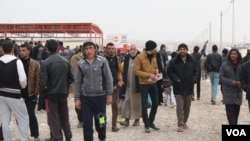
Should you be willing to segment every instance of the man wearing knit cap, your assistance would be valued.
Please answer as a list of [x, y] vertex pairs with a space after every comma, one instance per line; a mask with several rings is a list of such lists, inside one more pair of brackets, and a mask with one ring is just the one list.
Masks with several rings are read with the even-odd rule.
[[185, 130], [183, 129], [188, 129], [187, 123], [190, 111], [194, 83], [196, 83], [198, 76], [199, 71], [197, 63], [194, 60], [187, 52], [188, 52], [188, 46], [183, 43], [178, 46], [178, 55], [170, 61], [170, 62], [167, 69], [167, 74], [173, 83], [173, 90], [175, 95], [176, 103], [176, 110], [177, 118], [178, 124], [177, 122], [178, 127], [177, 132], [182, 132]]
[[[158, 130], [161, 128], [157, 128], [154, 124], [155, 116], [157, 111], [158, 105], [158, 92], [156, 83], [157, 81], [158, 71], [158, 67], [156, 59], [156, 49], [157, 45], [155, 41], [150, 40], [146, 42], [145, 46], [145, 50], [139, 55], [135, 58], [134, 72], [137, 77], [138, 75], [139, 80], [141, 96], [142, 110], [142, 117], [145, 127], [145, 131], [146, 133], [150, 133], [150, 128], [155, 129], [153, 130]], [[150, 96], [152, 101], [152, 105], [149, 116], [148, 115], [147, 111], [148, 93]]]

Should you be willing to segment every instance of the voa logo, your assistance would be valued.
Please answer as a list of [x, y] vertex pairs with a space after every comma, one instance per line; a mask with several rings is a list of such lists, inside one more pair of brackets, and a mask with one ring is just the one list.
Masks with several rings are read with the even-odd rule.
[[226, 129], [227, 135], [230, 136], [246, 136], [246, 133], [244, 129]]

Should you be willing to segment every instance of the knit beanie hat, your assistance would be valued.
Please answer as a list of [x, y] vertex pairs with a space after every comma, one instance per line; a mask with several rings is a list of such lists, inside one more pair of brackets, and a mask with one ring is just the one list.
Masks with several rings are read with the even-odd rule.
[[155, 49], [157, 46], [156, 42], [151, 40], [148, 40], [145, 44], [145, 48], [146, 46], [145, 50], [147, 51]]
[[87, 42], [86, 40], [83, 44], [83, 48], [85, 48], [87, 46], [92, 45], [96, 48], [97, 48], [95, 43], [93, 41], [89, 40]]
[[181, 43], [178, 47], [178, 51], [180, 48], [184, 48], [188, 50], [188, 46], [184, 43]]

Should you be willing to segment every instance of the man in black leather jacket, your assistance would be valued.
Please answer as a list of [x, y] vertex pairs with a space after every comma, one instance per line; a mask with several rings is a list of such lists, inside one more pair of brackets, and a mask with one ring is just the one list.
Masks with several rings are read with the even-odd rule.
[[48, 50], [49, 56], [41, 65], [40, 80], [40, 95], [44, 97], [46, 101], [48, 122], [50, 129], [50, 131], [54, 140], [59, 140], [63, 137], [60, 133], [61, 129], [60, 128], [60, 123], [64, 133], [65, 137], [66, 141], [67, 141], [71, 140], [72, 136], [72, 134], [69, 121], [69, 113], [68, 108], [67, 99], [69, 92], [69, 86], [74, 82], [74, 78], [69, 61], [57, 53], [58, 44], [56, 40], [51, 39], [46, 42], [46, 46]]

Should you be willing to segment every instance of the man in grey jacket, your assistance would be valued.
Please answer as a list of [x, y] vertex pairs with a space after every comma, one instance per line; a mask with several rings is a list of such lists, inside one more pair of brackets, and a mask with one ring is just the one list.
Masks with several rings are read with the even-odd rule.
[[40, 77], [40, 95], [44, 97], [47, 103], [46, 107], [49, 127], [50, 127], [50, 131], [54, 140], [57, 141], [61, 140], [62, 136], [60, 133], [61, 129], [60, 128], [60, 123], [64, 133], [66, 141], [70, 141], [72, 137], [72, 134], [69, 121], [69, 115], [68, 108], [67, 99], [69, 92], [69, 87], [74, 81], [74, 79], [69, 61], [63, 57], [58, 53], [57, 52], [58, 44], [56, 40], [51, 39], [46, 42], [46, 46], [48, 50], [49, 56], [42, 64], [41, 66]]
[[105, 141], [106, 137], [106, 104], [111, 104], [112, 102], [113, 84], [113, 80], [111, 72], [107, 60], [103, 57], [96, 55], [97, 49], [95, 44], [91, 41], [88, 41], [83, 44], [83, 53], [84, 58], [78, 62], [76, 69], [76, 80], [74, 84], [75, 96], [75, 104], [76, 108], [81, 109], [83, 114], [83, 133], [85, 141], [93, 141], [93, 117], [95, 120], [95, 125], [100, 141]]

